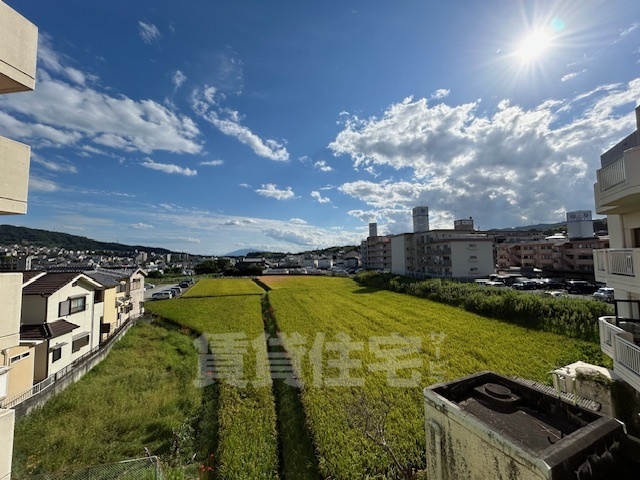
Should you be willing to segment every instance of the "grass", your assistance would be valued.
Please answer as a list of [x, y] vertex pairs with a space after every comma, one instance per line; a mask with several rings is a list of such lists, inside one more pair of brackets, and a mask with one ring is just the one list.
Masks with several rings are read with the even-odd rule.
[[220, 279], [203, 279], [199, 281], [192, 287], [185, 292], [182, 297], [185, 298], [208, 297], [214, 297], [232, 295], [259, 295], [264, 294], [264, 290], [255, 283], [249, 279], [231, 279], [224, 278]]
[[[301, 363], [300, 376], [304, 382], [302, 400], [318, 454], [320, 470], [325, 478], [360, 478], [366, 475], [391, 477], [398, 468], [382, 448], [366, 436], [365, 419], [374, 417], [379, 411], [368, 417], [366, 413], [386, 405], [386, 439], [404, 465], [413, 464], [419, 467], [424, 465], [424, 448], [422, 387], [436, 382], [449, 380], [480, 371], [490, 370], [509, 376], [519, 376], [545, 382], [550, 370], [576, 360], [603, 361], [598, 345], [555, 334], [531, 330], [502, 321], [487, 318], [453, 307], [406, 295], [359, 286], [349, 279], [319, 278], [283, 278], [261, 277], [262, 281], [272, 288], [268, 295], [280, 331], [290, 355]], [[420, 377], [414, 386], [393, 387], [389, 380], [394, 374], [408, 382], [413, 374]], [[320, 362], [312, 363], [310, 358], [313, 351], [320, 354]], [[376, 339], [388, 342], [376, 351]], [[292, 342], [294, 333], [299, 334], [304, 341]], [[394, 356], [387, 348], [397, 349]]]
[[[43, 472], [50, 473], [145, 456], [145, 447], [169, 464], [177, 464], [197, 453], [204, 458], [215, 437], [215, 425], [207, 421], [206, 411], [211, 406], [203, 403], [202, 390], [195, 388], [193, 381], [197, 365], [197, 352], [188, 336], [154, 325], [140, 324], [133, 327], [122, 340], [115, 344], [109, 356], [78, 382], [52, 399], [42, 408], [19, 420], [16, 425], [13, 461], [13, 478], [17, 479]], [[182, 434], [183, 441], [174, 442], [174, 433]], [[183, 434], [197, 430], [199, 438]]]
[[[273, 479], [278, 477], [278, 449], [276, 429], [276, 415], [261, 313], [261, 297], [257, 295], [242, 295], [205, 298], [183, 298], [176, 300], [156, 301], [149, 305], [149, 310], [153, 313], [194, 331], [207, 336], [214, 359], [231, 358], [219, 348], [223, 345], [239, 348], [242, 368], [241, 378], [219, 380], [218, 419], [218, 446], [216, 454], [216, 466], [218, 477], [226, 479]], [[227, 335], [240, 335], [234, 339]]]

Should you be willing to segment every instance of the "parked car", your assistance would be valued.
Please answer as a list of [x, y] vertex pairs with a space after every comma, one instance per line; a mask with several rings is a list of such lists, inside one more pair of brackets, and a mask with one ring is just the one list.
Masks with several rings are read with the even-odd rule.
[[164, 291], [162, 292], [157, 292], [152, 295], [152, 300], [161, 300], [173, 298], [171, 292]]
[[577, 294], [591, 294], [598, 290], [596, 286], [586, 281], [582, 280], [569, 280], [565, 282], [565, 288], [568, 293]]
[[172, 298], [176, 296], [176, 294], [173, 290], [167, 289], [168, 290], [164, 290], [160, 293], [167, 293], [171, 296], [169, 297]]
[[147, 289], [151, 289], [155, 288], [155, 285], [147, 283], [144, 284], [144, 289], [147, 290]]
[[523, 281], [512, 284], [512, 288], [518, 290], [534, 290], [538, 287], [538, 283], [532, 280], [528, 280], [524, 281], [523, 279]]
[[560, 298], [569, 296], [565, 293], [566, 292], [555, 290], [550, 290], [545, 292], [545, 296], [546, 295], [556, 298]]
[[185, 281], [184, 281], [179, 284], [180, 289], [181, 288], [189, 288], [191, 284], [189, 282]]
[[614, 289], [610, 287], [601, 287], [592, 295], [594, 299], [600, 300], [604, 301], [611, 304], [614, 300]]
[[558, 279], [550, 278], [544, 278], [539, 280], [539, 288], [550, 290], [556, 290], [562, 288], [564, 288], [564, 282]]
[[180, 287], [176, 286], [175, 287], [171, 287], [170, 290], [174, 293], [174, 297], [175, 296], [179, 295], [182, 291]]

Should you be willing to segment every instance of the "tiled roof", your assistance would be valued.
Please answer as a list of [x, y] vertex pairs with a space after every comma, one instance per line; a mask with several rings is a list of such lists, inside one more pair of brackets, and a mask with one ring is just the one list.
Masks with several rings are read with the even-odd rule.
[[49, 333], [48, 329], [46, 328], [46, 324], [38, 324], [34, 325], [20, 325], [20, 340], [43, 340], [47, 338]]
[[25, 283], [36, 276], [40, 275], [45, 272], [37, 271], [26, 271], [21, 273], [23, 273], [23, 283]]
[[108, 288], [116, 286], [120, 284], [119, 280], [116, 277], [99, 272], [91, 271], [86, 271], [85, 274], [103, 286]]
[[58, 320], [47, 324], [51, 332], [51, 338], [55, 338], [70, 332], [77, 328], [81, 328], [77, 325], [72, 323], [65, 320]]
[[49, 273], [31, 283], [23, 288], [23, 294], [28, 295], [50, 295], [72, 281], [72, 280], [80, 275], [80, 273], [75, 272], [73, 273]]
[[21, 325], [20, 330], [20, 340], [45, 340], [51, 338], [55, 338], [68, 333], [79, 327], [79, 326], [64, 320], [58, 320], [50, 323], [30, 325]]

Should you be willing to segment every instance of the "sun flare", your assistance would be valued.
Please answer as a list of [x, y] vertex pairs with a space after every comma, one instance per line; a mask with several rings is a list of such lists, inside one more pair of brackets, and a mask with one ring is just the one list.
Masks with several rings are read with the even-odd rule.
[[532, 61], [542, 56], [542, 54], [549, 48], [551, 41], [551, 35], [543, 30], [539, 30], [530, 34], [522, 40], [517, 51], [517, 55], [521, 58], [522, 61], [527, 62]]

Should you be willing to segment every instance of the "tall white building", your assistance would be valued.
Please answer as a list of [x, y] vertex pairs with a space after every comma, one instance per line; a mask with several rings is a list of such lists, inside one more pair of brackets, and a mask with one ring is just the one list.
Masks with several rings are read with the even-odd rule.
[[640, 322], [640, 124], [640, 107], [635, 109], [637, 125], [636, 130], [601, 156], [601, 167], [597, 172], [597, 182], [594, 186], [596, 213], [607, 215], [610, 248], [594, 250], [594, 267], [596, 280], [614, 288], [616, 313], [616, 317], [601, 317], [600, 322], [601, 350], [613, 358], [614, 372], [640, 393], [640, 339], [639, 330], [636, 322]]
[[[0, 94], [34, 90], [35, 83], [38, 28], [0, 0]], [[20, 368], [19, 362], [26, 361], [26, 357], [22, 357], [22, 349], [27, 354], [28, 348], [22, 348], [20, 344], [20, 323], [23, 275], [19, 273], [0, 273], [0, 376], [0, 400], [6, 396]], [[0, 137], [0, 207], [0, 215], [26, 214], [27, 202], [30, 156], [30, 147], [6, 138]], [[13, 410], [0, 409], [0, 480], [10, 480], [15, 416]]]
[[412, 212], [413, 222], [413, 232], [415, 233], [424, 232], [429, 230], [429, 210], [427, 206], [418, 206], [413, 208]]

